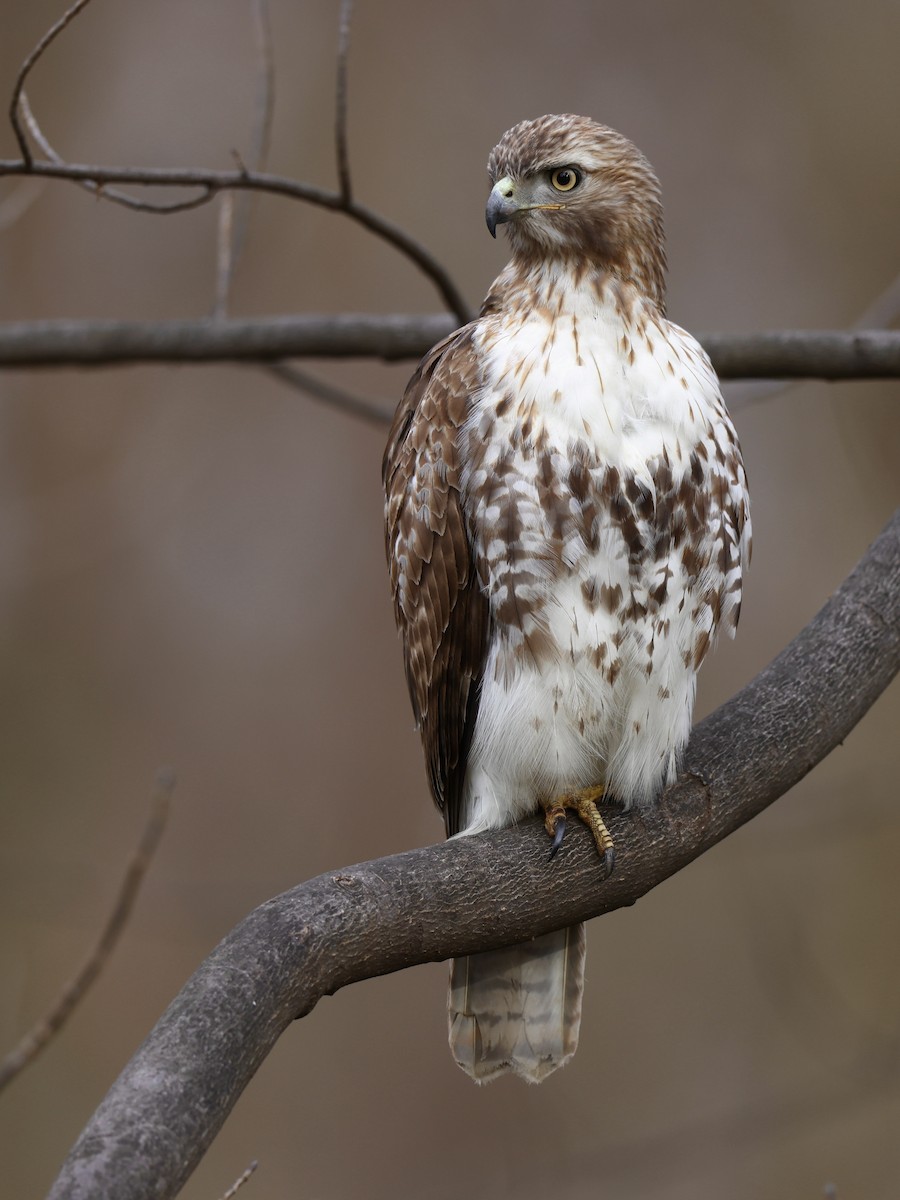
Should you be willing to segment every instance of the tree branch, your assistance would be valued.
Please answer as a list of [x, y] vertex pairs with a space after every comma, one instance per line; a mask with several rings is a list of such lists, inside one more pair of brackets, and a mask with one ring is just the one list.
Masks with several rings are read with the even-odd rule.
[[[471, 319], [472, 312], [448, 271], [429, 251], [404, 230], [352, 198], [346, 136], [347, 65], [353, 0], [341, 0], [336, 83], [335, 143], [340, 189], [336, 192], [246, 168], [239, 162], [237, 171], [227, 172], [198, 169], [138, 169], [66, 163], [47, 141], [27, 103], [24, 86], [27, 76], [47, 47], [83, 9], [90, 0], [76, 0], [62, 17], [53, 25], [22, 64], [13, 89], [9, 116], [21, 154], [21, 160], [0, 160], [0, 175], [20, 175], [67, 179], [123, 205], [143, 211], [163, 214], [201, 206], [223, 191], [260, 191], [289, 196], [341, 212], [404, 254], [432, 281], [450, 311], [463, 323]], [[200, 188], [199, 192], [186, 200], [156, 205], [108, 187], [116, 183], [149, 186]], [[273, 70], [270, 49], [263, 45], [265, 102], [270, 107]], [[34, 159], [21, 122], [21, 116], [50, 161], [39, 162]], [[268, 38], [268, 21], [264, 8], [257, 8], [257, 21], [261, 44]], [[265, 115], [260, 137], [268, 137], [268, 119]]]
[[228, 189], [262, 192], [299, 200], [345, 214], [405, 255], [431, 280], [451, 312], [463, 323], [472, 317], [471, 310], [448, 272], [426, 249], [402, 228], [354, 199], [345, 201], [340, 193], [303, 182], [272, 174], [241, 169], [222, 171], [199, 168], [150, 168], [98, 166], [56, 161], [35, 161], [29, 156], [26, 160], [0, 160], [0, 176], [23, 176], [62, 179], [103, 190], [108, 184], [124, 184], [136, 186], [157, 186], [200, 189], [200, 195], [167, 207], [145, 207], [145, 211], [167, 213], [204, 204], [221, 191]]
[[[121, 189], [85, 180], [79, 184], [83, 189], [99, 197], [135, 211], [163, 215], [169, 215], [194, 209], [208, 203], [212, 198], [212, 189], [206, 188], [199, 194], [188, 199], [159, 202], [142, 200]], [[33, 139], [52, 163], [64, 166], [66, 161], [55, 149], [45, 135], [31, 109], [27, 94], [23, 91], [19, 97], [18, 112]]]
[[241, 319], [167, 321], [157, 322], [56, 320], [0, 325], [0, 367], [92, 366], [155, 362], [273, 361], [295, 357], [376, 357], [388, 360], [417, 358], [457, 325], [453, 318], [443, 313], [420, 317], [401, 314], [382, 316], [350, 313]]
[[223, 1195], [221, 1200], [231, 1200], [256, 1171], [258, 1167], [258, 1162], [254, 1160]]
[[[95, 366], [159, 362], [271, 361], [299, 357], [336, 358], [373, 357], [388, 360], [417, 360], [458, 325], [448, 314], [387, 314], [347, 313], [218, 320], [174, 320], [154, 322], [68, 319], [0, 324], [0, 368]], [[900, 376], [900, 333], [891, 331], [786, 331], [754, 334], [699, 334], [721, 379], [777, 377], [830, 379], [893, 378]]]
[[633, 903], [765, 808], [796, 783], [848, 734], [900, 668], [900, 509], [854, 571], [802, 633], [757, 678], [694, 730], [684, 772], [658, 808], [642, 815], [613, 814], [607, 818], [618, 848], [616, 873], [603, 885], [588, 831], [572, 829], [560, 857], [548, 864], [546, 836], [537, 817], [513, 829], [458, 839], [320, 876], [260, 906], [229, 934], [187, 983], [108, 1094], [77, 1142], [50, 1193], [50, 1200], [116, 1195], [117, 1200], [174, 1196], [199, 1161], [251, 1077], [292, 1020], [310, 1012], [320, 998], [356, 981], [422, 963], [508, 944]]
[[25, 164], [29, 167], [33, 164], [31, 152], [19, 120], [19, 106], [27, 76], [47, 48], [66, 27], [88, 4], [90, 0], [76, 0], [42, 37], [22, 64], [14, 84], [9, 111], [9, 118]]
[[900, 333], [881, 330], [853, 331], [778, 331], [743, 335], [717, 334], [700, 335], [700, 339], [721, 378], [813, 378], [831, 380], [855, 378], [890, 378], [900, 376]]

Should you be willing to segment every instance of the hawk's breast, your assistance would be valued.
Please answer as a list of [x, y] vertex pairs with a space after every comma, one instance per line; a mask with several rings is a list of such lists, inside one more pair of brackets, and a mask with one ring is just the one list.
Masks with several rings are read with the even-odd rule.
[[[470, 759], [473, 819], [500, 824], [531, 808], [540, 794], [614, 779], [628, 745], [637, 746], [623, 775], [628, 787], [645, 799], [672, 770], [673, 752], [688, 736], [698, 635], [707, 645], [726, 598], [714, 587], [701, 605], [694, 593], [717, 551], [722, 519], [711, 511], [706, 477], [716, 453], [718, 392], [715, 378], [691, 339], [638, 305], [626, 322], [617, 306], [599, 307], [595, 301], [550, 312], [536, 304], [519, 315], [485, 318], [476, 343], [482, 356], [484, 386], [474, 400], [462, 436], [463, 490], [479, 578], [491, 606], [491, 637]], [[683, 554], [689, 540], [701, 545], [697, 555]]]

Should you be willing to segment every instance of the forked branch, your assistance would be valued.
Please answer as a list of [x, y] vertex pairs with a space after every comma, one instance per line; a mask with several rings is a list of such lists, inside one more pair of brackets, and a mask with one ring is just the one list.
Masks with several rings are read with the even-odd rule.
[[10, 103], [9, 115], [11, 124], [25, 164], [31, 166], [32, 158], [30, 148], [20, 122], [20, 101], [23, 95], [24, 87], [28, 75], [50, 44], [87, 5], [90, 0], [76, 0], [46, 32], [23, 62], [15, 81]]
[[[405, 231], [352, 197], [346, 130], [347, 102], [347, 63], [353, 0], [341, 0], [336, 81], [335, 139], [339, 190], [335, 191], [241, 167], [231, 172], [185, 169], [141, 171], [133, 168], [97, 167], [68, 163], [49, 143], [29, 107], [24, 88], [27, 76], [49, 45], [86, 6], [90, 0], [76, 0], [60, 19], [48, 30], [22, 64], [13, 88], [9, 116], [22, 158], [18, 160], [0, 160], [0, 176], [32, 176], [70, 180], [113, 201], [146, 212], [168, 214], [203, 205], [225, 190], [254, 191], [283, 195], [341, 212], [376, 235], [411, 260], [434, 284], [448, 308], [462, 324], [472, 316], [471, 310], [448, 272], [429, 251]], [[199, 190], [186, 199], [162, 204], [143, 201], [110, 185], [121, 184], [143, 187], [152, 185]], [[26, 134], [26, 126], [49, 160], [35, 161]], [[272, 78], [271, 61], [265, 66], [266, 107], [271, 104]], [[267, 35], [267, 16], [257, 11], [258, 25]], [[269, 115], [259, 137], [267, 140]]]

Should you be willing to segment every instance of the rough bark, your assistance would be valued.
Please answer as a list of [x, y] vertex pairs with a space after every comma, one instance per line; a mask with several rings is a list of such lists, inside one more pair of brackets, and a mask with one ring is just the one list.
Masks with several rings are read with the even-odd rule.
[[597, 858], [587, 830], [572, 827], [559, 857], [548, 864], [546, 836], [536, 818], [518, 827], [419, 849], [322, 875], [260, 906], [230, 933], [195, 973], [121, 1075], [78, 1140], [50, 1194], [52, 1200], [173, 1197], [194, 1169], [249, 1080], [291, 1021], [309, 1013], [321, 997], [351, 983], [416, 964], [507, 944], [632, 903], [764, 809], [842, 741], [900, 669], [900, 509], [854, 571], [804, 631], [757, 678], [695, 729], [683, 774], [655, 811], [640, 817], [612, 813], [608, 821], [618, 849], [615, 874], [601, 886]]

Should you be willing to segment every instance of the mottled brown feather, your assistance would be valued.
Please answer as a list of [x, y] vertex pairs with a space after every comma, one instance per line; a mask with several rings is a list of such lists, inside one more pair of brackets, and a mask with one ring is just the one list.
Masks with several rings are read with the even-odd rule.
[[471, 327], [464, 327], [434, 347], [422, 361], [409, 384], [394, 419], [382, 467], [386, 502], [386, 545], [396, 617], [403, 645], [407, 680], [416, 721], [422, 739], [433, 798], [444, 816], [448, 836], [458, 832], [462, 823], [462, 791], [468, 750], [477, 711], [479, 687], [488, 640], [489, 608], [474, 572], [470, 540], [460, 492], [459, 431], [468, 414], [470, 394], [478, 387], [477, 358], [472, 349]]

